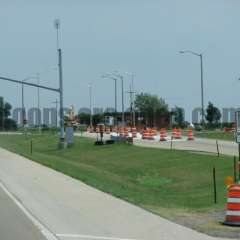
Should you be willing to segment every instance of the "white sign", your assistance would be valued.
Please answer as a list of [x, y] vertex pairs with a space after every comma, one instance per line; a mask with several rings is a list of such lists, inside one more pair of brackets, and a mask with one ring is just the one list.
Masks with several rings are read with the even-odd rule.
[[67, 127], [66, 130], [66, 137], [67, 145], [72, 145], [74, 140], [74, 134], [73, 127]]
[[237, 111], [236, 114], [236, 142], [240, 144], [240, 111]]

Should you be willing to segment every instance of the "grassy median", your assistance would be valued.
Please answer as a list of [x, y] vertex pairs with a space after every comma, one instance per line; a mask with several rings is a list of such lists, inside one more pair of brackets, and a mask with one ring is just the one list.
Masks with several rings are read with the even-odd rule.
[[225, 132], [209, 131], [201, 131], [199, 132], [195, 131], [195, 137], [206, 138], [219, 140], [230, 141], [235, 141], [235, 137], [234, 133], [230, 132]]
[[[28, 158], [71, 176], [101, 190], [142, 207], [167, 218], [202, 231], [218, 228], [218, 218], [214, 217], [217, 212], [220, 220], [224, 215], [222, 214], [225, 208], [226, 196], [226, 187], [223, 183], [226, 176], [233, 175], [233, 159], [224, 155], [219, 158], [216, 156], [184, 151], [143, 148], [125, 144], [119, 144], [100, 146], [94, 146], [93, 139], [76, 137], [74, 147], [64, 150], [57, 149], [58, 135], [45, 134], [28, 136], [20, 135], [0, 135], [0, 146], [24, 156]], [[212, 170], [214, 164], [216, 166], [217, 176], [217, 183], [218, 203], [214, 205], [213, 198], [213, 191]], [[30, 144], [31, 138], [33, 143], [33, 154], [30, 153]], [[205, 226], [209, 222], [214, 227]], [[202, 217], [200, 222], [199, 216]]]

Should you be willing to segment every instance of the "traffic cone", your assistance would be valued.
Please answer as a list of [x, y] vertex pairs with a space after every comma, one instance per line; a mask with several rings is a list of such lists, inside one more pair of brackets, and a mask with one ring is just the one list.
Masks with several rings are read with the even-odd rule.
[[240, 226], [240, 185], [238, 184], [232, 184], [228, 189], [228, 197], [227, 204], [226, 219], [224, 223], [224, 225], [233, 226]]

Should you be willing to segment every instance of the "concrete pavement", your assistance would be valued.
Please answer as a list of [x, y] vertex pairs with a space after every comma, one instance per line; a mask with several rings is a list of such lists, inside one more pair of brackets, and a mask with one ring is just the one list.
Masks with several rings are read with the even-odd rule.
[[46, 240], [46, 239], [42, 234], [40, 231], [33, 223], [16, 204], [7, 194], [0, 186], [0, 239], [3, 240], [38, 240]]
[[0, 148], [0, 180], [6, 187], [26, 209], [40, 228], [46, 227], [45, 231], [50, 230], [51, 234], [47, 234], [47, 239], [54, 239], [69, 240], [73, 239], [80, 240], [92, 240], [96, 239], [107, 240], [134, 240], [132, 239], [147, 240], [214, 240], [215, 238], [199, 233], [187, 228], [168, 221], [162, 218], [107, 194], [99, 191], [67, 176], [43, 166]]
[[[213, 153], [217, 154], [217, 149], [216, 140], [200, 138], [197, 138], [193, 141], [173, 141], [173, 149], [183, 150], [198, 151]], [[219, 150], [220, 154], [235, 156], [238, 156], [238, 147], [237, 143], [229, 141], [222, 141], [218, 140]], [[138, 139], [134, 139], [134, 144], [138, 146], [147, 147], [159, 148], [170, 149], [171, 147], [171, 143], [170, 141], [166, 142], [161, 142]]]
[[[198, 151], [213, 153], [217, 154], [217, 151], [216, 140], [212, 139], [202, 138], [197, 138], [196, 137], [194, 141], [187, 141], [185, 136], [185, 139], [179, 140], [174, 140], [173, 143], [173, 149], [183, 150]], [[170, 149], [171, 147], [171, 141], [162, 142], [155, 140], [145, 140], [138, 138], [134, 140], [134, 144], [138, 146], [144, 147], [159, 148]], [[220, 154], [228, 155], [233, 156], [238, 156], [238, 144], [234, 142], [218, 140]], [[84, 137], [95, 138], [96, 140], [96, 133], [88, 133], [86, 131], [83, 135]], [[106, 140], [110, 138], [110, 134], [104, 134], [104, 139]], [[75, 136], [80, 136], [80, 134], [76, 132]]]

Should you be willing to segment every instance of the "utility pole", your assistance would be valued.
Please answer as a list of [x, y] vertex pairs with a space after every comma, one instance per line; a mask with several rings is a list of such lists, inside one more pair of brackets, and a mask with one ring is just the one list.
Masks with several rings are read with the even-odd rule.
[[124, 76], [120, 75], [121, 82], [122, 92], [122, 126], [126, 125], [123, 123], [125, 123], [125, 119], [124, 104], [124, 88], [123, 77]]
[[60, 143], [61, 147], [64, 147], [65, 141], [64, 123], [64, 119], [63, 104], [63, 87], [62, 70], [62, 52], [60, 48], [58, 50], [59, 62], [58, 67], [59, 65], [59, 79], [60, 101]]
[[124, 127], [125, 123], [125, 119], [124, 104], [124, 80], [123, 75], [115, 71], [116, 72], [112, 73], [112, 75], [117, 76], [119, 79], [120, 77], [121, 82], [122, 98], [122, 127]]
[[90, 111], [90, 127], [91, 129], [93, 124], [92, 123], [92, 86], [93, 85], [89, 84], [89, 97]]
[[5, 112], [4, 114], [5, 108], [4, 99], [2, 96], [2, 131], [4, 131], [4, 124]]
[[117, 123], [117, 79], [115, 78], [113, 79], [115, 83], [115, 121], [114, 125], [118, 124]]
[[133, 103], [133, 99], [135, 92], [133, 90], [132, 84], [130, 84], [130, 90], [127, 92], [130, 96], [130, 105], [131, 119], [131, 128], [134, 127], [135, 127], [135, 123], [134, 119], [135, 115], [134, 117]]
[[131, 87], [132, 91], [132, 111], [133, 123], [134, 128], [135, 126], [135, 102], [134, 104], [135, 98], [135, 94], [136, 92], [134, 90], [134, 73], [131, 74], [132, 78], [132, 83]]
[[59, 38], [60, 20], [58, 19], [56, 19], [54, 23], [55, 27], [57, 31], [57, 43], [58, 61], [59, 79], [59, 85], [60, 103], [60, 139], [59, 143], [61, 148], [64, 148], [65, 142], [64, 122], [63, 102], [63, 82], [62, 65], [62, 51], [59, 45]]
[[204, 105], [204, 91], [203, 76], [203, 56], [202, 54], [198, 55], [200, 56], [200, 60], [201, 74], [201, 98], [202, 114], [202, 123], [204, 126], [205, 122]]
[[23, 82], [25, 81], [22, 81], [22, 87], [21, 85], [22, 89], [22, 126], [24, 129], [26, 117], [24, 103], [24, 86]]
[[[37, 89], [38, 103], [38, 126], [39, 134], [41, 134], [41, 117], [40, 102], [40, 88], [38, 87]], [[40, 81], [40, 75], [41, 74], [37, 73], [37, 84], [39, 87]]]

